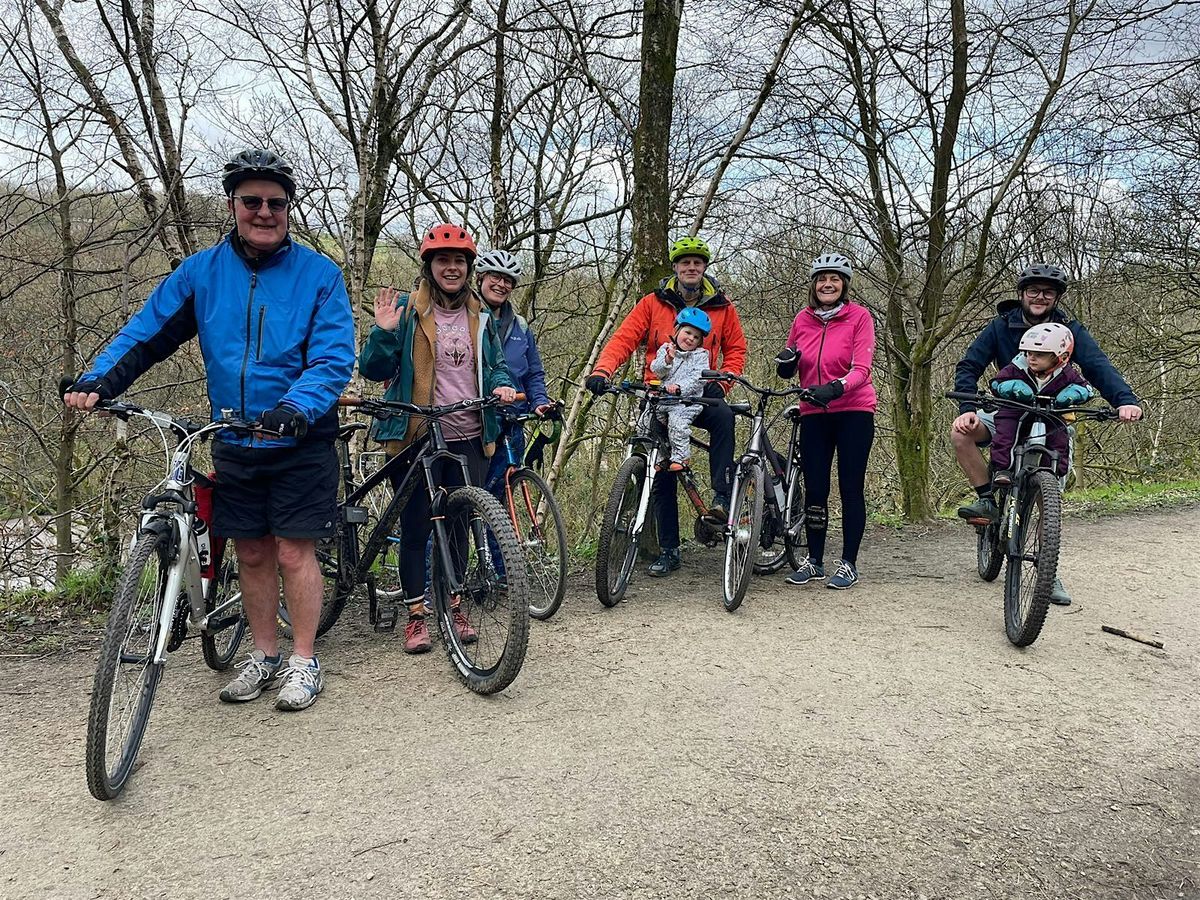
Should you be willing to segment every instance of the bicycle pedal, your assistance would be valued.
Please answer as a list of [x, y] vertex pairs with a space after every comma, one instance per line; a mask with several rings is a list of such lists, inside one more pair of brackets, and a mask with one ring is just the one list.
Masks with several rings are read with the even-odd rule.
[[374, 631], [378, 633], [392, 632], [396, 630], [399, 613], [399, 607], [395, 605], [381, 605], [377, 607], [374, 624]]

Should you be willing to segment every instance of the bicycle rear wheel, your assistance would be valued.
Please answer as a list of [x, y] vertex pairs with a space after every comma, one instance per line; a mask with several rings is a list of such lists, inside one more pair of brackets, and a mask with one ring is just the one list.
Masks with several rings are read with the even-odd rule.
[[733, 499], [731, 517], [732, 526], [726, 538], [725, 556], [723, 574], [723, 595], [725, 610], [733, 612], [740, 606], [748, 589], [754, 569], [754, 564], [759, 552], [759, 532], [762, 525], [764, 501], [764, 471], [760, 461], [754, 460], [747, 464], [739, 476]]
[[[762, 548], [754, 567], [754, 574], [759, 575], [773, 574], [781, 570], [787, 562], [793, 569], [798, 568], [800, 560], [796, 558], [795, 547], [797, 542], [788, 536], [799, 533], [803, 517], [803, 490], [798, 470], [790, 469], [787, 474], [784, 486], [785, 498], [785, 508], [780, 511], [780, 519], [774, 522], [775, 533], [770, 546]], [[764, 521], [760, 542], [766, 540], [765, 533], [768, 523]]]
[[135, 765], [163, 667], [153, 662], [170, 563], [170, 533], [156, 530], [139, 537], [117, 585], [95, 674], [88, 718], [85, 769], [90, 793], [99, 800], [110, 800], [121, 794]]
[[1008, 638], [1015, 646], [1023, 647], [1032, 644], [1039, 635], [1047, 613], [1050, 594], [1056, 577], [1061, 525], [1061, 498], [1057, 480], [1050, 472], [1036, 472], [1026, 481], [1023, 493], [1011, 500], [1020, 504], [1016, 532], [1012, 539], [1018, 552], [1008, 556], [1005, 584], [1005, 625]]
[[984, 580], [990, 582], [996, 579], [1004, 563], [1005, 556], [1000, 545], [1000, 530], [998, 522], [985, 526], [977, 526], [977, 566], [980, 577]]
[[805, 499], [803, 474], [798, 464], [793, 464], [788, 470], [786, 528], [785, 541], [787, 563], [794, 570], [798, 570], [807, 557], [807, 537], [805, 531]]
[[635, 455], [626, 459], [618, 470], [611, 489], [599, 535], [596, 554], [595, 586], [599, 600], [605, 607], [613, 607], [624, 597], [637, 559], [640, 530], [634, 531], [634, 523], [647, 477], [645, 457]]
[[209, 621], [207, 631], [201, 633], [201, 643], [204, 660], [213, 671], [224, 671], [230, 666], [242, 641], [247, 626], [247, 622], [242, 604], [237, 555], [233, 539], [227, 539], [214, 562], [215, 576], [209, 583], [205, 596], [205, 612], [209, 615], [232, 601], [232, 605], [225, 607], [214, 620]]
[[450, 579], [435, 537], [432, 586], [439, 630], [452, 664], [470, 691], [489, 695], [510, 686], [523, 665], [529, 632], [529, 586], [524, 560], [511, 522], [496, 499], [481, 488], [470, 486], [454, 489], [446, 504], [444, 523], [449, 555], [463, 589], [459, 595], [450, 594]]
[[550, 489], [539, 475], [530, 469], [517, 469], [510, 477], [506, 495], [509, 506], [508, 512], [514, 526], [518, 543], [525, 557], [531, 593], [530, 615], [540, 620], [548, 620], [558, 611], [565, 593], [567, 570], [567, 551], [566, 534], [560, 511]]

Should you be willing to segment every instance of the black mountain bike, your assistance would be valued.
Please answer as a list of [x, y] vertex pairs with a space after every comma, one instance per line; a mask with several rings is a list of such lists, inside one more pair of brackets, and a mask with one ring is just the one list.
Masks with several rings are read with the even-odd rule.
[[1062, 523], [1062, 501], [1060, 483], [1056, 471], [1059, 454], [1047, 448], [1046, 437], [1051, 431], [1068, 428], [1072, 419], [1111, 421], [1118, 417], [1117, 409], [1080, 407], [1054, 408], [1053, 398], [1036, 398], [1031, 403], [996, 397], [989, 394], [950, 391], [945, 396], [951, 400], [973, 402], [986, 412], [1002, 408], [1022, 411], [1012, 455], [1011, 471], [996, 474], [994, 495], [999, 511], [997, 522], [977, 525], [977, 565], [980, 578], [992, 582], [1007, 561], [1004, 591], [1005, 627], [1009, 641], [1020, 648], [1034, 643], [1044, 623], [1057, 572]]
[[735, 413], [751, 419], [750, 440], [743, 455], [736, 461], [731, 493], [732, 500], [725, 528], [726, 550], [723, 574], [724, 607], [732, 612], [740, 606], [748, 589], [752, 573], [767, 574], [776, 572], [787, 562], [798, 569], [801, 559], [798, 552], [804, 545], [804, 501], [799, 439], [800, 414], [797, 406], [791, 405], [783, 412], [791, 420], [791, 432], [786, 457], [780, 459], [770, 445], [767, 430], [780, 416], [768, 420], [767, 407], [773, 398], [792, 398], [811, 401], [811, 391], [798, 386], [777, 390], [759, 388], [744, 377], [732, 373], [709, 370], [702, 374], [706, 380], [735, 382], [758, 396], [753, 412], [749, 404], [729, 404]]
[[[392, 458], [358, 484], [349, 461], [348, 441], [362, 423], [344, 425], [339, 433], [344, 487], [334, 537], [317, 543], [318, 560], [329, 585], [317, 631], [323, 635], [336, 622], [351, 595], [362, 585], [367, 591], [370, 623], [379, 631], [393, 631], [406, 601], [401, 591], [390, 591], [381, 597], [376, 585], [380, 562], [395, 545], [396, 526], [401, 513], [416, 488], [429, 491], [433, 527], [432, 600], [439, 633], [455, 669], [470, 691], [492, 695], [510, 685], [522, 668], [528, 639], [530, 592], [524, 557], [509, 517], [495, 498], [479, 487], [471, 486], [465, 458], [449, 452], [439, 419], [450, 413], [500, 405], [496, 397], [471, 399], [445, 406], [421, 406], [402, 402], [343, 397], [339, 405], [384, 421], [400, 413], [427, 420], [428, 428], [414, 459], [404, 455]], [[467, 486], [446, 491], [434, 483], [432, 465], [443, 458], [460, 464]], [[474, 639], [460, 637], [451, 617], [461, 609], [475, 634]], [[405, 472], [391, 499], [383, 506], [379, 492], [390, 492], [390, 475]]]

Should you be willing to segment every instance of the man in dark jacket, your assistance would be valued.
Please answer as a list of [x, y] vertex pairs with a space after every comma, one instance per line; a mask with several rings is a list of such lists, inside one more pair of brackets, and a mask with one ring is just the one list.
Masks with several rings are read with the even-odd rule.
[[[990, 365], [1000, 369], [1017, 357], [1020, 340], [1030, 326], [1046, 322], [1057, 322], [1068, 326], [1074, 338], [1073, 361], [1087, 380], [1119, 413], [1121, 421], [1138, 421], [1143, 415], [1138, 399], [1126, 381], [1084, 326], [1057, 306], [1068, 288], [1068, 277], [1064, 270], [1050, 264], [1036, 263], [1022, 271], [1017, 282], [1018, 299], [1002, 301], [997, 307], [998, 314], [972, 343], [956, 368], [955, 391], [976, 392], [979, 379]], [[975, 403], [962, 402], [959, 415], [952, 424], [951, 436], [958, 463], [977, 494], [976, 501], [959, 509], [959, 515], [975, 525], [995, 521], [998, 515], [988, 466], [978, 449], [990, 443], [995, 430], [994, 416], [977, 410]], [[1070, 604], [1070, 597], [1057, 580], [1051, 600], [1062, 605]]]

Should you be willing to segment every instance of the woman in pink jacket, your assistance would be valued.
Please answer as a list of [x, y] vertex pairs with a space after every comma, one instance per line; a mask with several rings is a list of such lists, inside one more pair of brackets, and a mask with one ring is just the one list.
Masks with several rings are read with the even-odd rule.
[[818, 257], [812, 264], [808, 305], [795, 317], [785, 349], [776, 357], [779, 375], [788, 379], [798, 374], [801, 385], [812, 389], [814, 398], [827, 405], [801, 403], [801, 444], [806, 502], [806, 526], [809, 555], [799, 569], [787, 578], [788, 583], [799, 585], [826, 578], [824, 563], [828, 501], [833, 460], [836, 453], [842, 510], [843, 551], [834, 574], [826, 581], [829, 588], [846, 589], [858, 582], [857, 557], [866, 524], [865, 477], [867, 462], [874, 435], [874, 415], [878, 402], [870, 374], [875, 344], [874, 322], [868, 309], [848, 299], [852, 268], [849, 258], [829, 252]]

